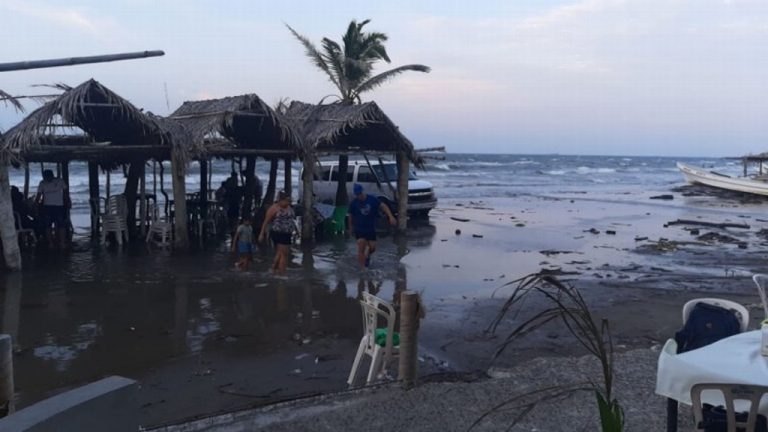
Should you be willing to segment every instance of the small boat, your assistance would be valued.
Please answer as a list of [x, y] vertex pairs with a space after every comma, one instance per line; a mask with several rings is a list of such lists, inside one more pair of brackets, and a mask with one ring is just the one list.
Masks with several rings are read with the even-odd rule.
[[768, 196], [768, 182], [762, 180], [747, 178], [733, 177], [704, 169], [704, 168], [693, 166], [678, 162], [677, 166], [683, 173], [688, 183], [705, 185], [722, 189], [734, 191]]

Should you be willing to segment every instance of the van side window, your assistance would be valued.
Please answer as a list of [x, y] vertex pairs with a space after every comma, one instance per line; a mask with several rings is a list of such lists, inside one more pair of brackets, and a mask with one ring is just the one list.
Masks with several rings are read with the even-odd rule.
[[366, 166], [359, 166], [358, 172], [357, 181], [361, 183], [376, 183], [376, 178], [371, 171], [370, 167]]
[[[331, 172], [331, 182], [335, 182], [339, 181], [339, 171], [338, 166], [334, 165]], [[354, 166], [348, 166], [347, 169], [347, 180], [346, 178], [347, 183], [351, 183], [353, 178]]]
[[316, 181], [326, 181], [328, 180], [331, 167], [319, 167], [315, 166], [314, 169], [313, 175], [313, 179]]

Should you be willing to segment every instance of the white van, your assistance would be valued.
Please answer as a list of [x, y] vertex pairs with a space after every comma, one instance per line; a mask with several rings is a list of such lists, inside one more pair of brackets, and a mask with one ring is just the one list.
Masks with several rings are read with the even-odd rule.
[[[358, 183], [363, 186], [366, 193], [377, 197], [388, 204], [392, 210], [396, 210], [395, 198], [397, 187], [397, 163], [390, 161], [371, 161], [370, 165], [364, 160], [349, 160], [348, 165], [346, 186], [350, 200], [353, 199], [352, 191], [354, 183]], [[408, 213], [417, 216], [426, 216], [438, 203], [431, 183], [417, 178], [414, 172], [410, 172], [408, 186]], [[338, 161], [320, 161], [314, 172], [313, 190], [317, 201], [329, 204], [334, 204], [338, 181]], [[301, 197], [301, 181], [299, 187]]]

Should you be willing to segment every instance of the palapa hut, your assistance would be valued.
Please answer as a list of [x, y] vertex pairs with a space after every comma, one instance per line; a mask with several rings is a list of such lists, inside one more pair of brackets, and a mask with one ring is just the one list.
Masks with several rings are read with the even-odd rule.
[[[352, 105], [339, 104], [315, 105], [292, 101], [285, 115], [292, 123], [300, 135], [305, 148], [303, 183], [303, 201], [305, 214], [310, 214], [312, 203], [313, 166], [319, 156], [340, 155], [339, 174], [340, 182], [337, 195], [337, 203], [340, 196], [346, 197], [346, 173], [349, 154], [376, 155], [395, 154], [398, 168], [397, 190], [398, 218], [398, 229], [405, 230], [407, 220], [409, 162], [421, 168], [424, 162], [411, 143], [399, 130], [399, 129], [374, 102]], [[313, 231], [311, 218], [303, 218], [302, 239], [310, 239]]]
[[286, 192], [290, 193], [291, 177], [291, 160], [303, 155], [301, 142], [282, 116], [271, 108], [255, 94], [248, 94], [238, 96], [209, 100], [185, 102], [167, 118], [181, 124], [191, 135], [193, 140], [206, 150], [200, 159], [201, 173], [201, 205], [205, 207], [207, 159], [212, 158], [246, 158], [245, 179], [245, 191], [241, 214], [253, 214], [252, 204], [254, 200], [255, 178], [255, 163], [257, 156], [271, 161], [270, 176], [264, 203], [271, 203], [274, 197], [277, 169], [279, 160], [285, 160], [285, 176]]
[[[147, 160], [171, 160], [175, 196], [184, 197], [184, 173], [187, 162], [202, 150], [191, 138], [190, 134], [178, 123], [142, 111], [95, 80], [91, 79], [74, 88], [69, 89], [37, 109], [5, 134], [0, 151], [8, 159], [2, 166], [6, 171], [8, 162], [57, 162], [62, 164], [62, 175], [67, 182], [68, 162], [74, 160], [87, 161], [89, 168], [89, 186], [92, 210], [92, 215], [97, 212], [99, 195], [98, 166], [111, 167], [122, 164], [130, 164], [129, 177], [126, 187], [129, 208], [134, 208], [137, 185], [140, 179], [144, 187], [144, 167]], [[177, 200], [176, 235], [175, 241], [177, 246], [186, 246], [188, 241], [184, 200]], [[4, 178], [0, 175], [1, 187], [8, 187], [7, 171]]]

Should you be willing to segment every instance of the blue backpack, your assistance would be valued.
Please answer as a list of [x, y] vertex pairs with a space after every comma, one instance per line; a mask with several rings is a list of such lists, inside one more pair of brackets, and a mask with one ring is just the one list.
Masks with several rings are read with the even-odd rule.
[[682, 329], [675, 334], [675, 340], [678, 346], [678, 353], [690, 351], [713, 343], [725, 338], [740, 333], [740, 324], [734, 312], [721, 307], [704, 303], [697, 303], [694, 307], [689, 316]]

